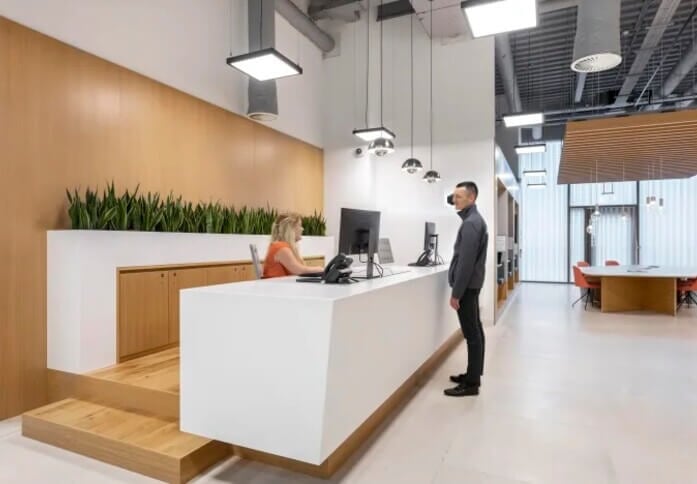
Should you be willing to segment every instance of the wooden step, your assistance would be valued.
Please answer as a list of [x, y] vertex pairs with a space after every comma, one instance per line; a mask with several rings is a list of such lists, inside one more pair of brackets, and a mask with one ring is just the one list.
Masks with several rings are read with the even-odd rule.
[[167, 482], [176, 483], [187, 482], [205, 469], [230, 455], [230, 445], [181, 432], [177, 419], [159, 417], [82, 400], [69, 398], [25, 413], [22, 422], [22, 432], [24, 436], [84, 455]]

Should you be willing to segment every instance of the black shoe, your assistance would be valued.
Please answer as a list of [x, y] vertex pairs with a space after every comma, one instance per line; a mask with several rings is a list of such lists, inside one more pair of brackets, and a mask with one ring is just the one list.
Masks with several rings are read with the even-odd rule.
[[479, 386], [477, 385], [459, 384], [455, 387], [444, 390], [444, 394], [447, 396], [458, 397], [471, 396], [475, 396], [479, 394]]
[[464, 382], [466, 377], [466, 373], [462, 373], [464, 374], [454, 375], [452, 375], [449, 377], [451, 382], [455, 383], [459, 383], [457, 384]]

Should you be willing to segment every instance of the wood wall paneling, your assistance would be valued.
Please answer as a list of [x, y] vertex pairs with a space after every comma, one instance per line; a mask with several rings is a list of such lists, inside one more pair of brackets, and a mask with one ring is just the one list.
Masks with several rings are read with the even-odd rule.
[[68, 228], [65, 188], [101, 186], [112, 179], [119, 190], [135, 188], [139, 183], [142, 191], [173, 192], [191, 201], [219, 201], [230, 204], [255, 206], [266, 205], [308, 214], [323, 207], [323, 153], [319, 149], [74, 48], [0, 17], [0, 212], [6, 226], [0, 237], [0, 264], [4, 269], [0, 281], [0, 420], [47, 402], [46, 365], [46, 230]]

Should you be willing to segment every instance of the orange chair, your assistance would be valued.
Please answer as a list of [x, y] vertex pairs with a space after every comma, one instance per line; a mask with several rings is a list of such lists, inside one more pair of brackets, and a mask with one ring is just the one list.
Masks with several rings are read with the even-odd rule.
[[606, 260], [605, 262], [605, 266], [619, 266], [620, 264], [618, 261], [614, 260]]
[[697, 279], [690, 279], [686, 280], [679, 280], [677, 285], [677, 289], [678, 293], [681, 297], [679, 302], [678, 309], [679, 309], [687, 302], [688, 309], [692, 303], [697, 304], [697, 299], [693, 293], [693, 292], [697, 292]]
[[590, 264], [588, 262], [584, 261], [578, 261], [577, 264], [578, 267], [590, 267]]
[[584, 309], [587, 309], [588, 302], [590, 302], [592, 306], [592, 290], [596, 289], [600, 289], [601, 286], [600, 283], [590, 282], [583, 273], [578, 266], [573, 266], [574, 281], [574, 285], [582, 289], [582, 295], [572, 305], [572, 309], [580, 300], [585, 299]]

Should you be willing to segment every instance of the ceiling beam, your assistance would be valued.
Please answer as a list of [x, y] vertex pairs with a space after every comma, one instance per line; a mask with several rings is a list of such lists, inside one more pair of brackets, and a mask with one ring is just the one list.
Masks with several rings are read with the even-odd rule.
[[670, 26], [672, 18], [680, 4], [680, 0], [661, 0], [661, 3], [649, 29], [627, 75], [624, 80], [619, 94], [616, 99], [615, 105], [620, 105], [626, 103], [639, 80], [643, 75], [645, 69], [655, 50], [659, 45], [667, 28]]

